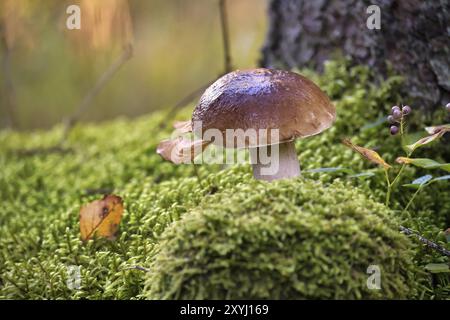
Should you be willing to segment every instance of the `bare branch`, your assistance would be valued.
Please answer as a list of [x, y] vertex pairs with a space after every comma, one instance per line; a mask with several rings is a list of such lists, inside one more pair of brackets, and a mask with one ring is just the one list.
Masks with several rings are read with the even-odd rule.
[[0, 21], [0, 42], [2, 53], [2, 73], [4, 76], [4, 95], [6, 101], [7, 115], [6, 114], [7, 120], [6, 126], [13, 127], [16, 123], [15, 115], [17, 103], [15, 91], [12, 79], [11, 66], [11, 52], [6, 39], [5, 26]]
[[228, 73], [231, 72], [232, 68], [232, 64], [230, 50], [229, 37], [228, 20], [226, 6], [226, 0], [219, 0], [219, 5], [221, 25], [222, 36], [224, 53], [224, 73]]
[[[221, 26], [221, 30], [223, 43], [224, 57], [224, 71], [217, 77], [220, 77], [227, 73], [231, 72], [233, 68], [230, 50], [230, 46], [228, 26], [228, 20], [226, 8], [226, 0], [219, 0], [219, 7]], [[168, 120], [176, 116], [179, 109], [185, 106], [199, 95], [216, 80], [212, 80], [198, 88], [193, 91], [183, 98], [171, 108], [160, 124], [157, 128], [162, 128], [167, 126]]]
[[124, 268], [124, 270], [136, 270], [146, 272], [150, 272], [150, 269], [145, 268], [141, 266], [135, 265], [136, 266], [132, 266]]
[[443, 255], [450, 256], [450, 251], [446, 249], [438, 244], [429, 240], [418, 234], [412, 230], [403, 226], [400, 226], [400, 230], [404, 233], [408, 235], [412, 235], [416, 237], [416, 238], [427, 246], [442, 253]]
[[213, 81], [211, 81], [207, 83], [196, 89], [184, 97], [175, 104], [169, 111], [164, 118], [157, 127], [158, 128], [163, 128], [167, 126], [168, 124], [168, 120], [174, 118], [176, 115], [179, 109], [185, 106], [192, 101], [197, 97], [213, 83]]
[[92, 188], [87, 188], [89, 189], [85, 189], [85, 194], [88, 195], [95, 195], [99, 194], [106, 195], [112, 193], [114, 189], [112, 188], [100, 188], [96, 189]]
[[62, 141], [63, 142], [65, 141], [71, 128], [74, 126], [84, 112], [88, 109], [91, 104], [93, 100], [101, 91], [109, 81], [117, 72], [125, 62], [126, 62], [132, 57], [133, 49], [132, 45], [130, 44], [124, 47], [122, 55], [113, 63], [109, 66], [107, 70], [99, 77], [96, 83], [92, 89], [88, 92], [78, 107], [73, 115], [66, 120], [66, 122], [63, 134]]

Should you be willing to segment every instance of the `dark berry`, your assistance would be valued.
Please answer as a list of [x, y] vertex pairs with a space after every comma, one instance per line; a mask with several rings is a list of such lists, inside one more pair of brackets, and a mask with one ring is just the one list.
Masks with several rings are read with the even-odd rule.
[[403, 115], [407, 115], [411, 113], [412, 110], [410, 106], [407, 105], [403, 107], [402, 110]]
[[400, 108], [397, 106], [393, 106], [391, 109], [392, 113], [396, 110], [400, 111]]
[[390, 131], [391, 135], [396, 135], [398, 133], [399, 129], [398, 127], [393, 125], [393, 126], [390, 127]]
[[396, 121], [392, 115], [389, 115], [387, 118], [388, 123], [391, 124], [392, 124], [396, 123]]
[[399, 110], [401, 109], [395, 109], [392, 113], [394, 119], [397, 120], [401, 118], [402, 114], [403, 113]]

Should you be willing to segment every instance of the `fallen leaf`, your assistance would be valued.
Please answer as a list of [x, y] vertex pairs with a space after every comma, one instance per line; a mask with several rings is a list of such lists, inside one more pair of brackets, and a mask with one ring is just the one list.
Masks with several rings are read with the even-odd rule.
[[190, 120], [188, 121], [176, 121], [173, 125], [174, 128], [176, 129], [177, 133], [181, 134], [188, 133], [193, 131], [192, 125], [192, 121]]
[[201, 140], [193, 140], [195, 141], [181, 137], [171, 140], [165, 140], [160, 143], [157, 148], [157, 153], [166, 160], [170, 161], [176, 164], [188, 163], [192, 163], [195, 157], [204, 151], [204, 149], [212, 142]]
[[111, 240], [115, 239], [122, 216], [123, 210], [123, 201], [119, 196], [113, 195], [106, 195], [100, 200], [96, 200], [84, 206], [80, 210], [80, 226], [81, 238], [83, 241], [87, 241], [95, 236], [107, 238]]
[[383, 160], [379, 154], [376, 151], [362, 147], [359, 146], [354, 144], [348, 139], [344, 139], [343, 138], [342, 143], [348, 147], [349, 147], [360, 154], [365, 158], [370, 161], [381, 166], [385, 169], [387, 169], [391, 168], [391, 166]]

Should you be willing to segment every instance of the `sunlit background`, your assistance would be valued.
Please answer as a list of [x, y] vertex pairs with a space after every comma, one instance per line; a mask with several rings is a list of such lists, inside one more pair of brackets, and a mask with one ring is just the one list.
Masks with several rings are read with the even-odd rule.
[[[132, 42], [134, 54], [108, 82], [81, 117], [81, 121], [99, 121], [121, 116], [133, 117], [160, 109], [169, 109], [182, 98], [222, 73], [224, 69], [223, 48], [218, 0], [67, 0], [0, 0], [1, 62], [0, 82], [1, 86], [0, 113], [0, 128], [12, 122], [15, 128], [25, 130], [51, 127], [76, 111], [86, 94], [90, 92], [100, 76], [122, 55], [123, 47]], [[267, 29], [266, 0], [226, 0], [229, 28], [229, 36], [233, 68], [246, 68], [256, 66]], [[81, 6], [81, 30], [66, 30], [67, 7], [73, 3]]]

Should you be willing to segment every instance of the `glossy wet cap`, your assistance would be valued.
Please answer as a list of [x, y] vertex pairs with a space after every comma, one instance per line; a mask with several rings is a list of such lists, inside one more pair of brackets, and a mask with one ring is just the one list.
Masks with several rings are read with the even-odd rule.
[[336, 116], [335, 108], [325, 93], [311, 81], [303, 76], [293, 72], [288, 71], [259, 68], [260, 69], [239, 70], [226, 74], [210, 86], [203, 94], [193, 113], [192, 119], [195, 131], [196, 122], [201, 121], [203, 134], [207, 129], [217, 129], [223, 133], [228, 129], [240, 129], [244, 130], [253, 129], [279, 129], [279, 142], [288, 141], [298, 137], [306, 137], [320, 133], [332, 125]]

